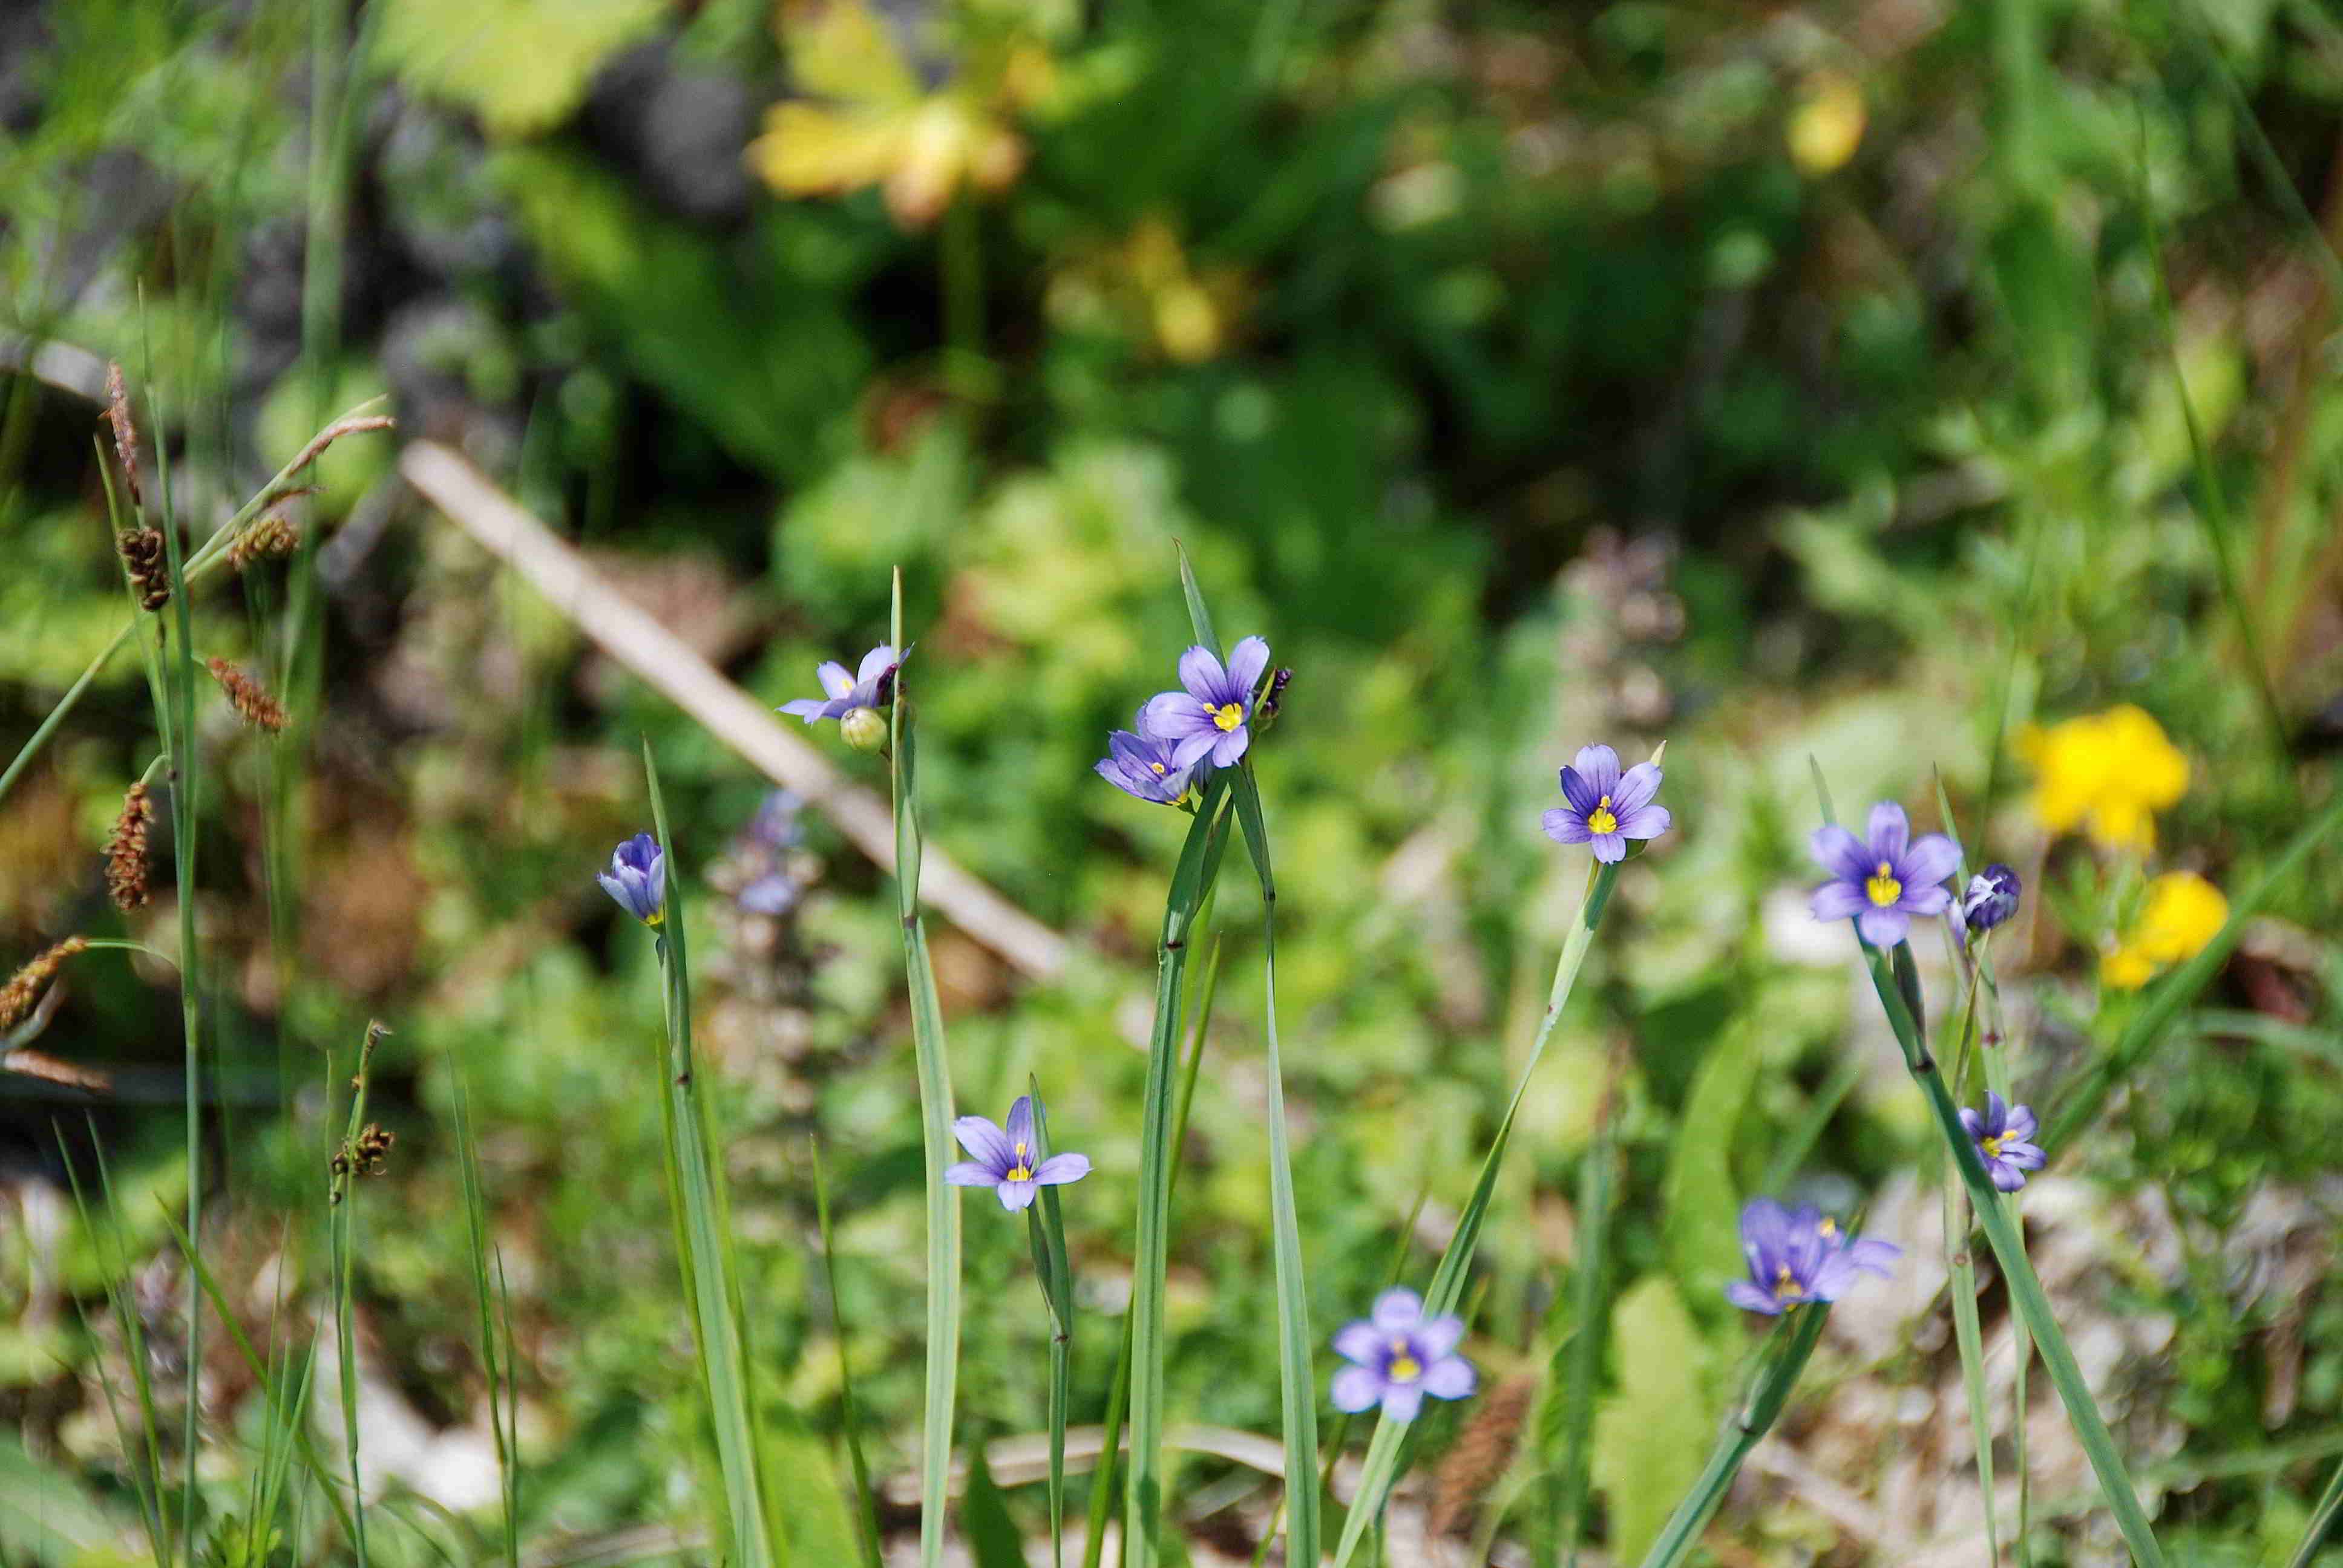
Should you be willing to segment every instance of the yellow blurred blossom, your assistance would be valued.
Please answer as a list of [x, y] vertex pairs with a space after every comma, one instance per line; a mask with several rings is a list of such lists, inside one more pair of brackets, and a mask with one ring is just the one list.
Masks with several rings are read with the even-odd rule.
[[1141, 218], [1123, 241], [1083, 254], [1052, 282], [1048, 298], [1051, 314], [1062, 322], [1102, 325], [1117, 321], [1132, 336], [1150, 337], [1165, 358], [1186, 365], [1212, 359], [1224, 347], [1242, 290], [1240, 276], [1225, 270], [1200, 272], [1192, 264], [1171, 221], [1158, 214]]
[[2152, 716], [2128, 704], [2048, 727], [2028, 726], [2017, 737], [2017, 749], [2037, 773], [2033, 809], [2046, 829], [2056, 834], [2081, 826], [2094, 841], [2107, 849], [2145, 851], [2155, 845], [2154, 811], [2175, 805], [2186, 791], [2190, 766]]
[[2159, 875], [2148, 884], [2142, 911], [2130, 931], [2102, 959], [2101, 976], [2107, 985], [2123, 990], [2137, 990], [2166, 967], [2184, 961], [2201, 951], [2227, 922], [2229, 909], [2225, 896], [2207, 880], [2190, 871], [2176, 871]]
[[1835, 171], [1850, 160], [1859, 145], [1866, 126], [1866, 112], [1860, 87], [1854, 78], [1844, 72], [1825, 68], [1814, 72], [1805, 79], [1800, 101], [1787, 123], [1786, 138], [1792, 158], [1807, 176], [1818, 177]]
[[769, 110], [766, 131], [747, 149], [750, 164], [775, 190], [791, 196], [835, 195], [878, 185], [897, 224], [909, 230], [934, 222], [963, 187], [990, 193], [1011, 185], [1023, 167], [1026, 150], [1011, 116], [1051, 91], [1054, 68], [1047, 51], [1030, 39], [971, 52], [961, 71], [936, 91], [925, 90], [883, 21], [860, 0], [827, 0], [815, 5], [785, 5], [779, 24], [795, 82], [811, 97], [784, 101]]

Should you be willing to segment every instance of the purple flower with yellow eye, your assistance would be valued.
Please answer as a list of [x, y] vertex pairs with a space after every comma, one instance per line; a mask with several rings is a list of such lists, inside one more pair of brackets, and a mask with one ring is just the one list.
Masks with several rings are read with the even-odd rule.
[[1184, 690], [1162, 693], [1150, 699], [1139, 712], [1140, 736], [1172, 746], [1171, 766], [1186, 769], [1205, 762], [1214, 767], [1234, 766], [1247, 749], [1257, 689], [1269, 662], [1270, 647], [1262, 638], [1250, 635], [1236, 645], [1225, 668], [1213, 651], [1200, 645], [1190, 647], [1179, 661], [1179, 673]]
[[1773, 1200], [1761, 1198], [1747, 1203], [1741, 1215], [1741, 1234], [1750, 1278], [1726, 1285], [1727, 1298], [1738, 1307], [1772, 1316], [1809, 1302], [1835, 1302], [1868, 1272], [1886, 1279], [1902, 1250], [1891, 1243], [1850, 1236], [1811, 1204], [1790, 1211]]
[[2032, 1141], [2037, 1129], [2036, 1118], [2028, 1106], [2007, 1106], [1998, 1093], [1988, 1091], [1984, 1113], [1964, 1107], [1958, 1115], [1995, 1187], [2004, 1192], [2015, 1192], [2026, 1184], [2027, 1171], [2041, 1170], [2046, 1163], [2046, 1152]]
[[1080, 1153], [1061, 1153], [1040, 1158], [1031, 1096], [1020, 1096], [1011, 1109], [1005, 1128], [981, 1116], [961, 1116], [953, 1122], [954, 1135], [972, 1159], [948, 1167], [943, 1180], [955, 1186], [993, 1186], [1004, 1209], [1016, 1211], [1031, 1206], [1040, 1186], [1070, 1183], [1091, 1173], [1091, 1160]]
[[1424, 1320], [1422, 1299], [1412, 1290], [1393, 1289], [1377, 1297], [1370, 1319], [1352, 1322], [1333, 1336], [1333, 1347], [1349, 1363], [1332, 1380], [1331, 1398], [1337, 1409], [1360, 1413], [1380, 1403], [1385, 1418], [1401, 1422], [1413, 1419], [1426, 1395], [1449, 1400], [1462, 1399], [1473, 1393], [1477, 1380], [1471, 1363], [1454, 1352], [1465, 1332], [1462, 1320], [1453, 1315]]
[[664, 920], [664, 851], [651, 834], [640, 833], [618, 846], [613, 854], [608, 871], [597, 874], [597, 880], [623, 909], [648, 926], [658, 927]]
[[820, 699], [797, 699], [780, 706], [779, 711], [801, 718], [809, 725], [823, 719], [842, 719], [856, 709], [878, 709], [891, 704], [900, 656], [891, 645], [880, 645], [865, 655], [857, 672], [850, 675], [843, 664], [824, 660], [816, 672], [826, 695]]
[[1907, 817], [1900, 804], [1885, 800], [1872, 807], [1866, 840], [1858, 840], [1848, 829], [1832, 823], [1815, 830], [1810, 840], [1812, 854], [1835, 879], [1813, 892], [1810, 908], [1817, 920], [1855, 919], [1861, 937], [1875, 947], [1888, 948], [1906, 940], [1911, 917], [1942, 915], [1951, 902], [1950, 891], [1940, 884], [1957, 869], [1960, 852], [1954, 840], [1939, 833], [1911, 839]]
[[1582, 748], [1572, 765], [1560, 769], [1560, 782], [1567, 805], [1544, 811], [1541, 822], [1546, 835], [1563, 844], [1588, 843], [1597, 861], [1617, 863], [1625, 857], [1629, 839], [1648, 840], [1670, 829], [1672, 813], [1654, 802], [1664, 775], [1656, 762], [1644, 762], [1622, 772], [1617, 753], [1606, 745]]
[[1115, 787], [1141, 800], [1159, 804], [1175, 804], [1188, 792], [1192, 769], [1175, 761], [1176, 746], [1172, 741], [1151, 739], [1133, 731], [1117, 730], [1110, 733], [1109, 756], [1094, 764], [1095, 771]]

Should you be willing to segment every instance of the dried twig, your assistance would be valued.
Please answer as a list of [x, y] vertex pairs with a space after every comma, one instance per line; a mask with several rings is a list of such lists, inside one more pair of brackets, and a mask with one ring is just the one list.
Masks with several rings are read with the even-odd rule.
[[[412, 486], [481, 544], [515, 568], [603, 649], [670, 699], [751, 765], [802, 797], [882, 869], [894, 867], [894, 837], [889, 805], [880, 795], [847, 779], [818, 750], [783, 728], [769, 708], [729, 680], [659, 621], [613, 588], [568, 546], [456, 452], [433, 443], [417, 441], [403, 449], [398, 469]], [[963, 931], [1030, 977], [1050, 980], [1064, 970], [1068, 940], [1017, 908], [930, 843], [922, 858], [921, 896]]]

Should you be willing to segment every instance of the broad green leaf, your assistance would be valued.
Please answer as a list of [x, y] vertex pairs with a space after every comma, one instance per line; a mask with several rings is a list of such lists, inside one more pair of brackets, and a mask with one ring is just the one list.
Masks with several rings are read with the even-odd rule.
[[1614, 1309], [1611, 1330], [1614, 1352], [1616, 1392], [1597, 1409], [1592, 1474], [1595, 1484], [1606, 1496], [1611, 1528], [1610, 1558], [1617, 1562], [1637, 1562], [1658, 1537], [1677, 1501], [1696, 1480], [1714, 1435], [1715, 1417], [1707, 1385], [1708, 1349], [1672, 1282], [1654, 1276], [1622, 1292]]
[[1755, 1031], [1742, 1026], [1722, 1030], [1695, 1075], [1678, 1125], [1664, 1186], [1666, 1241], [1676, 1278], [1700, 1283], [1729, 1267], [1737, 1251], [1737, 1216], [1741, 1198], [1732, 1176], [1728, 1159], [1742, 1109], [1755, 1089], [1762, 1053]]

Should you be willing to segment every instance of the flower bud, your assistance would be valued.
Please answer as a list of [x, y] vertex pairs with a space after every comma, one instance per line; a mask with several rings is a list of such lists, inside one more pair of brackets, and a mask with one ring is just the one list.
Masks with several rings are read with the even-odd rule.
[[2020, 879], [2007, 865], [1996, 863], [1975, 875], [1959, 900], [1957, 908], [1960, 920], [1971, 934], [1981, 934], [2007, 920], [2018, 907], [2021, 890]]
[[890, 726], [885, 718], [874, 709], [864, 707], [850, 709], [840, 720], [842, 735], [848, 745], [858, 751], [875, 753], [885, 748], [890, 737]]

